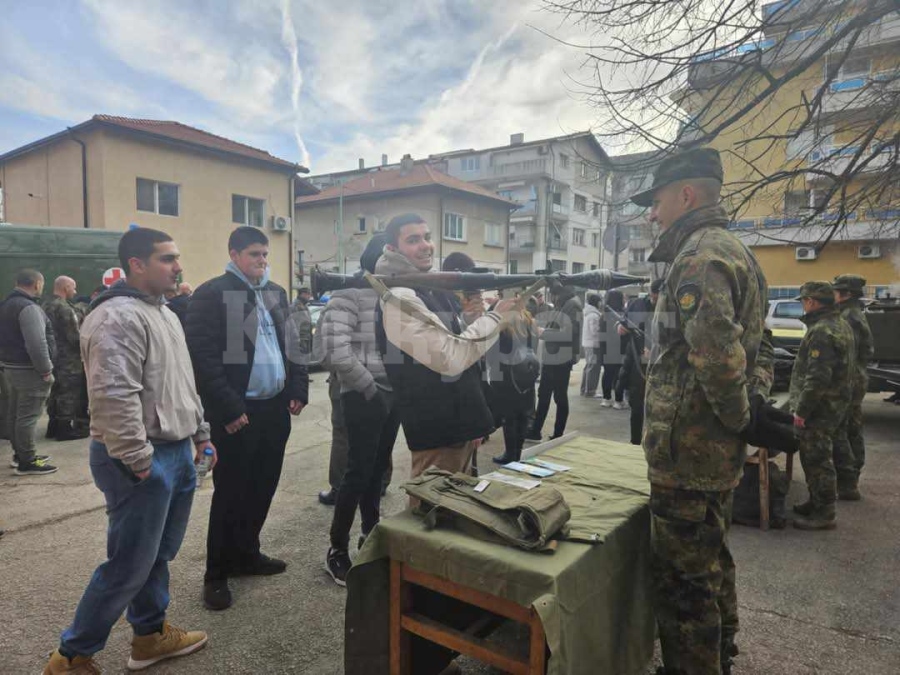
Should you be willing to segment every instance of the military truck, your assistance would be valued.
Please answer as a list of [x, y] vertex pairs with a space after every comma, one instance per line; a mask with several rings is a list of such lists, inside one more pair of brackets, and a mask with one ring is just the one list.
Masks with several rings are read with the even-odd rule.
[[107, 269], [119, 267], [117, 248], [122, 232], [76, 228], [57, 228], [0, 224], [0, 298], [5, 297], [14, 286], [15, 273], [21, 268], [34, 268], [41, 272], [45, 279], [45, 295], [51, 293], [54, 279], [61, 275], [71, 276], [76, 281], [79, 295], [89, 295], [93, 289], [102, 283], [102, 275]]
[[874, 354], [868, 367], [869, 377], [869, 392], [887, 391], [900, 392], [900, 302], [896, 299], [874, 301], [866, 307], [865, 312], [873, 337]]

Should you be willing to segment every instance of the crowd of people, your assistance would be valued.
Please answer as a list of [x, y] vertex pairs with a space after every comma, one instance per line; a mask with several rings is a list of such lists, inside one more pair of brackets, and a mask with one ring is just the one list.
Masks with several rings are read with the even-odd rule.
[[[180, 629], [167, 622], [169, 564], [184, 538], [196, 484], [195, 459], [211, 454], [214, 468], [202, 600], [207, 609], [221, 612], [234, 604], [229, 577], [282, 574], [288, 564], [263, 553], [259, 538], [278, 484], [293, 416], [309, 403], [307, 365], [312, 357], [328, 370], [332, 428], [329, 486], [318, 499], [334, 509], [325, 558], [325, 571], [342, 587], [352, 564], [350, 534], [358, 510], [362, 544], [380, 519], [380, 501], [392, 474], [392, 452], [401, 427], [411, 458], [411, 478], [433, 466], [451, 472], [477, 472], [478, 449], [490, 435], [502, 429], [504, 453], [490, 460], [502, 465], [520, 459], [526, 440], [540, 441], [552, 398], [557, 409], [551, 439], [566, 433], [570, 372], [584, 356], [580, 393], [615, 411], [630, 408], [631, 444], [643, 445], [650, 482], [653, 598], [666, 673], [730, 673], [738, 627], [734, 561], [727, 544], [732, 494], [740, 479], [748, 445], [779, 444], [786, 437], [765, 403], [772, 384], [772, 347], [764, 330], [767, 282], [752, 252], [725, 228], [729, 219], [719, 202], [723, 176], [718, 152], [699, 148], [671, 156], [659, 165], [652, 187], [631, 199], [649, 210], [662, 235], [649, 260], [667, 264], [667, 274], [629, 303], [618, 289], [582, 297], [557, 282], [530, 298], [501, 296], [487, 303], [481, 293], [372, 285], [332, 292], [313, 332], [307, 288], [291, 306], [286, 291], [269, 279], [268, 239], [257, 227], [237, 227], [228, 239], [224, 273], [193, 290], [179, 281], [182, 270], [177, 245], [167, 233], [140, 227], [122, 235], [118, 254], [126, 279], [79, 305], [74, 280], [59, 276], [44, 309], [39, 303], [45, 280], [35, 269], [19, 272], [13, 292], [0, 304], [0, 359], [8, 429], [17, 475], [46, 475], [57, 470], [35, 451], [36, 423], [47, 400], [52, 435], [61, 440], [90, 437], [90, 468], [108, 506], [108, 560], [97, 568], [43, 673], [99, 673], [94, 659], [122, 612], [135, 631], [128, 667], [134, 671], [205, 646], [206, 633]], [[795, 508], [800, 529], [833, 529], [836, 499], [860, 499], [858, 479], [866, 458], [860, 410], [872, 340], [859, 306], [865, 279], [844, 274], [833, 282], [809, 282], [800, 290], [808, 328], [791, 379], [788, 435], [799, 448], [810, 499]], [[394, 217], [361, 255], [359, 274], [396, 275], [432, 272], [435, 249], [428, 224], [418, 213]], [[475, 262], [456, 253], [444, 260], [444, 269], [471, 271]]]

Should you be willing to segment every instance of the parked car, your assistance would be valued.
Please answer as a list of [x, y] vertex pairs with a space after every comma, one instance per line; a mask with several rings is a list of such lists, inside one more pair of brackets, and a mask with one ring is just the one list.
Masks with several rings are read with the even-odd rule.
[[793, 353], [797, 353], [801, 341], [806, 331], [806, 326], [800, 319], [804, 313], [801, 301], [790, 299], [778, 299], [769, 301], [769, 307], [765, 322], [766, 327], [772, 331], [774, 346], [783, 348]]

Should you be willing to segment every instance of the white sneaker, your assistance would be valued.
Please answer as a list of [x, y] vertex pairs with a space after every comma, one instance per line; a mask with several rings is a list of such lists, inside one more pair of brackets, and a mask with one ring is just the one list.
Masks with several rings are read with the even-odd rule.
[[611, 406], [616, 410], [624, 410], [626, 409], [626, 405], [622, 402], [616, 402]]
[[601, 407], [607, 408], [611, 406], [611, 403], [609, 399], [603, 398], [602, 398], [600, 403]]

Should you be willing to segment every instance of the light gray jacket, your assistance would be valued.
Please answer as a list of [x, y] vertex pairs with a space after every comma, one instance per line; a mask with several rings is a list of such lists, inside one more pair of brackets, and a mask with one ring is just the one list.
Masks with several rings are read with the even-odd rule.
[[375, 395], [377, 387], [388, 392], [391, 388], [386, 374], [381, 355], [377, 348], [375, 330], [377, 294], [373, 289], [346, 289], [333, 292], [319, 320], [315, 336], [314, 353], [321, 357], [323, 366], [335, 372], [341, 385], [341, 394], [353, 391], [362, 393], [368, 401]]

